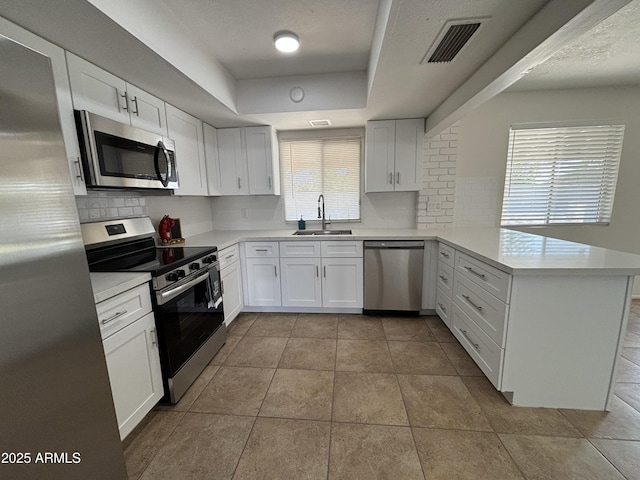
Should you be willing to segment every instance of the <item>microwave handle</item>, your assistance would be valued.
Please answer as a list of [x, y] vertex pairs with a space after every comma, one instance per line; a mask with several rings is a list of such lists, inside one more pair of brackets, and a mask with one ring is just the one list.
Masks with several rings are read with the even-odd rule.
[[[169, 157], [169, 153], [167, 149], [162, 140], [159, 140], [154, 155], [154, 160], [157, 174], [160, 181], [164, 187], [167, 187], [169, 182], [172, 175], [171, 167], [171, 163]], [[162, 149], [165, 157], [166, 169], [167, 173], [164, 181], [160, 172], [158, 161], [159, 153]]]

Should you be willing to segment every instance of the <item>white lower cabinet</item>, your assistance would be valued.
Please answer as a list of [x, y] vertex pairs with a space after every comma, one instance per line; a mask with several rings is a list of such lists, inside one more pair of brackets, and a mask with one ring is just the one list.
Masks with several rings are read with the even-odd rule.
[[363, 304], [363, 259], [361, 258], [322, 258], [322, 303], [323, 307], [349, 308], [362, 308]]
[[281, 274], [282, 305], [289, 307], [320, 307], [323, 305], [322, 296], [322, 290], [320, 276], [321, 263], [319, 258], [280, 258]]
[[246, 281], [247, 289], [246, 296], [248, 301], [248, 305], [255, 306], [266, 306], [270, 307], [277, 306], [281, 306], [281, 294], [279, 270], [279, 262], [278, 258], [246, 258], [246, 267], [247, 277]]
[[243, 308], [243, 295], [242, 278], [238, 247], [236, 244], [232, 246], [219, 251], [221, 274], [224, 315], [225, 323], [228, 326]]
[[96, 307], [116, 415], [121, 439], [124, 439], [164, 395], [156, 329], [148, 283], [144, 283], [97, 303]]
[[105, 339], [103, 343], [117, 420], [121, 438], [125, 438], [163, 396], [162, 376], [159, 358], [156, 328], [153, 314], [149, 313], [143, 317]]

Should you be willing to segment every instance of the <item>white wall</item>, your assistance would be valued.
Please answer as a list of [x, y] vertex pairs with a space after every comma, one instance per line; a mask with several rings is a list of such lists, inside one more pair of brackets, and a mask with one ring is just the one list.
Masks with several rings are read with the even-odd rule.
[[626, 125], [620, 169], [611, 224], [607, 226], [546, 227], [525, 230], [553, 237], [640, 254], [640, 86], [609, 88], [565, 90], [539, 92], [503, 93], [478, 108], [460, 121], [457, 166], [455, 222], [475, 217], [469, 209], [483, 207], [485, 226], [499, 226], [504, 185], [509, 127], [513, 124], [598, 121], [620, 123]]
[[[232, 196], [213, 198], [211, 202], [213, 215], [213, 229], [230, 229], [234, 230], [259, 229], [296, 229], [298, 225], [294, 222], [284, 222], [284, 204], [282, 196]], [[361, 222], [342, 222], [333, 224], [332, 228], [336, 229], [349, 228], [414, 228], [416, 224], [416, 192], [397, 192], [365, 194], [361, 192]], [[325, 196], [325, 211], [328, 219], [331, 214], [331, 196]], [[319, 220], [305, 219], [307, 223], [307, 228], [320, 228]], [[249, 218], [242, 218], [242, 209], [247, 209]]]

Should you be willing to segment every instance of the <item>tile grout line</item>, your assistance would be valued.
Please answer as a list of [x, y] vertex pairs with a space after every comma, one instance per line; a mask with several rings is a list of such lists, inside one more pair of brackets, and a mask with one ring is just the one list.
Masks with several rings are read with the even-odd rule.
[[[608, 463], [620, 474], [623, 479], [629, 480], [627, 476], [623, 474], [623, 472], [619, 470], [615, 464], [610, 460], [609, 459], [591, 440], [593, 440], [589, 438], [585, 438], [589, 443], [601, 456], [604, 460]], [[613, 439], [611, 440], [618, 441], [620, 440]]]

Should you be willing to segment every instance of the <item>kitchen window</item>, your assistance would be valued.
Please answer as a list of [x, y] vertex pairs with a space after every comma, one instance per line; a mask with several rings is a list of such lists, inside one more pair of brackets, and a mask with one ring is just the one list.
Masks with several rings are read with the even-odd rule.
[[362, 136], [299, 138], [280, 138], [280, 154], [282, 185], [286, 221], [295, 221], [300, 219], [311, 220], [317, 219], [318, 196], [324, 194], [326, 208], [327, 220], [355, 221], [360, 219], [360, 172]]
[[521, 225], [538, 226], [574, 224], [608, 224], [611, 218], [624, 132], [624, 125], [592, 125], [588, 126], [557, 126], [541, 128], [521, 127], [512, 127], [510, 131], [501, 224], [505, 226]]

